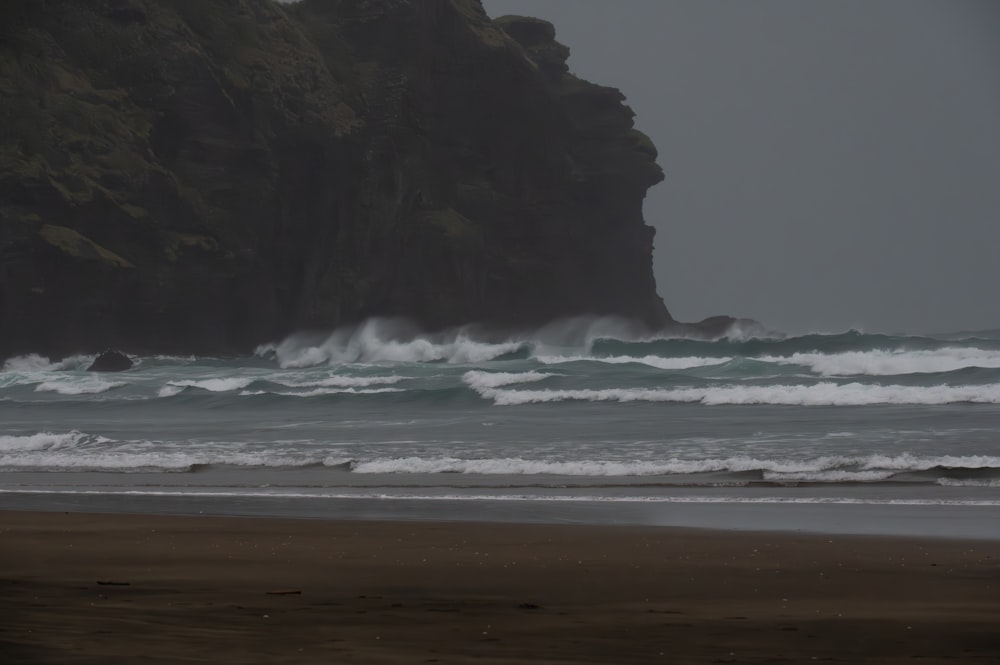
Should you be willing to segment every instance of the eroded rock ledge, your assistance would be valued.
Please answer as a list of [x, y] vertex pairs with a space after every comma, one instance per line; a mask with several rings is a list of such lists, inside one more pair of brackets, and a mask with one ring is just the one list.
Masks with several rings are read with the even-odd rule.
[[0, 355], [30, 351], [53, 353], [114, 348], [192, 353], [232, 353], [304, 328], [329, 328], [373, 316], [405, 316], [431, 329], [471, 322], [510, 327], [581, 314], [623, 316], [657, 329], [673, 322], [655, 290], [651, 266], [653, 231], [641, 218], [645, 191], [663, 178], [652, 142], [635, 128], [621, 92], [581, 80], [568, 72], [568, 52], [547, 22], [521, 17], [488, 18], [478, 0], [308, 0], [284, 7], [270, 0], [46, 0], [7, 0], [0, 26]]

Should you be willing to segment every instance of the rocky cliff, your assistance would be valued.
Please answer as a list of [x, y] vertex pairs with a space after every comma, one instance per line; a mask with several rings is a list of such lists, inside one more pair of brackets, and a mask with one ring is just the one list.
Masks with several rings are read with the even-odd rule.
[[170, 352], [239, 352], [299, 329], [328, 328], [374, 316], [404, 316], [432, 329], [472, 322], [508, 326], [532, 325], [572, 314], [619, 315], [659, 328], [672, 322], [656, 291], [651, 269], [653, 231], [641, 218], [645, 190], [662, 179], [653, 144], [637, 129], [619, 91], [582, 81], [567, 71], [567, 52], [547, 22], [519, 17], [489, 20], [478, 0], [306, 0], [290, 6], [261, 0], [7, 0], [0, 7], [0, 355], [30, 351], [57, 353], [113, 347]]

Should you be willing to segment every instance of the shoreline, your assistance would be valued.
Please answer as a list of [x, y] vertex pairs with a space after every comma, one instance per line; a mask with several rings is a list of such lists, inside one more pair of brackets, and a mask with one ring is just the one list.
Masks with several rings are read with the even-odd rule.
[[388, 488], [378, 496], [339, 494], [334, 496], [294, 492], [289, 495], [260, 495], [186, 488], [96, 490], [76, 489], [63, 492], [52, 488], [36, 490], [4, 490], [0, 495], [5, 510], [42, 512], [119, 513], [178, 516], [230, 516], [358, 521], [391, 521], [624, 526], [824, 535], [856, 535], [1000, 541], [1000, 529], [996, 528], [1000, 508], [991, 502], [983, 505], [914, 503], [892, 499], [882, 502], [869, 502], [774, 500], [707, 496], [702, 493], [663, 495], [652, 500], [592, 497], [551, 497], [544, 499], [484, 495], [452, 496], [413, 496]]
[[204, 662], [229, 663], [388, 663], [403, 662], [494, 663], [801, 662], [813, 659], [855, 663], [944, 662], [994, 663], [1000, 656], [1000, 545], [993, 541], [804, 534], [646, 526], [479, 522], [305, 519], [250, 517], [0, 511], [0, 587], [8, 618], [0, 626], [0, 654], [8, 662], [59, 663]]

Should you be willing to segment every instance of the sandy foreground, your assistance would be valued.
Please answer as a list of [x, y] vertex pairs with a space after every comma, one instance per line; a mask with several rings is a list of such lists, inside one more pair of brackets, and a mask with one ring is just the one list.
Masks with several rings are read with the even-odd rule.
[[0, 663], [797, 663], [817, 661], [856, 663], [1000, 663], [1000, 542], [802, 535], [602, 526], [519, 525], [484, 523], [353, 521], [0, 512]]

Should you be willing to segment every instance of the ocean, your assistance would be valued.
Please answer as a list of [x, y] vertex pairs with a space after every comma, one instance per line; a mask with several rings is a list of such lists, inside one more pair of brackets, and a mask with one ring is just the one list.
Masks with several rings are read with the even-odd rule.
[[787, 336], [740, 330], [721, 340], [630, 336], [626, 327], [613, 320], [569, 320], [525, 334], [488, 338], [461, 330], [433, 335], [412, 334], [395, 321], [374, 320], [329, 334], [299, 334], [242, 358], [144, 356], [126, 373], [87, 373], [93, 355], [53, 360], [34, 355], [8, 359], [0, 372], [0, 507], [82, 510], [145, 510], [338, 517], [364, 516], [625, 522], [890, 533], [930, 532], [1000, 538], [1000, 331], [920, 336], [847, 333]]

